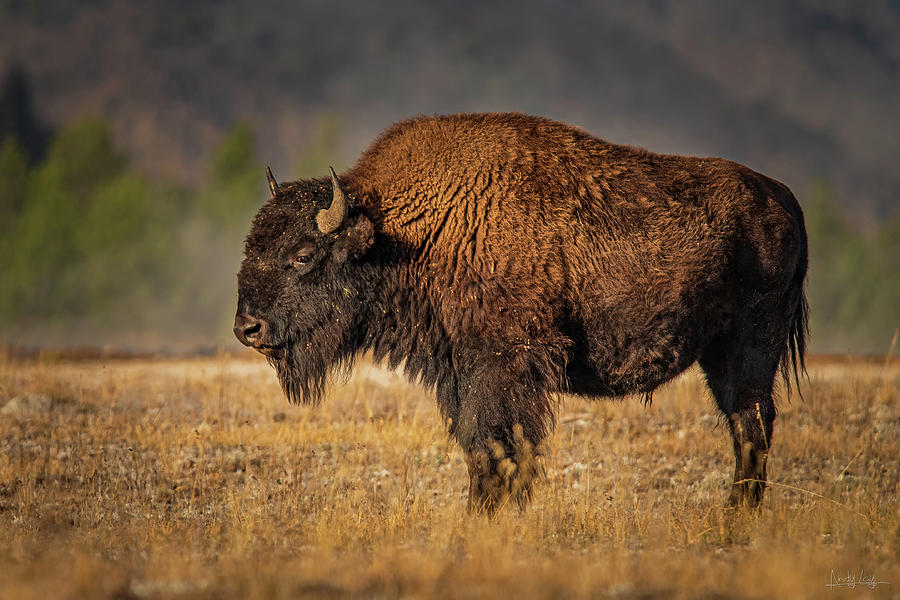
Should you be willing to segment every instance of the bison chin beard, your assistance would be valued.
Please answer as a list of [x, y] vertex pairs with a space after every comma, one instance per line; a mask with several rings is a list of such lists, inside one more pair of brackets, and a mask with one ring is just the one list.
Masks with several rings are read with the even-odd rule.
[[275, 368], [283, 391], [289, 402], [293, 404], [317, 404], [321, 399], [330, 375], [336, 372], [348, 376], [353, 364], [353, 350], [351, 346], [349, 328], [339, 320], [330, 322], [324, 326], [303, 336], [290, 335], [286, 344], [277, 353], [267, 357], [268, 362]]

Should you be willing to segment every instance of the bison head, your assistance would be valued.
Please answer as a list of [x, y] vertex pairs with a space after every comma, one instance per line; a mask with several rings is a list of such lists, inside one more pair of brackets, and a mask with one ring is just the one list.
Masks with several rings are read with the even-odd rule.
[[238, 276], [238, 302], [234, 331], [238, 340], [264, 354], [277, 371], [284, 392], [291, 402], [310, 402], [320, 398], [326, 377], [332, 368], [350, 358], [362, 301], [353, 271], [358, 260], [373, 243], [373, 227], [368, 218], [353, 206], [332, 169], [330, 178], [304, 180], [279, 185], [266, 167], [271, 199], [258, 211], [245, 242], [244, 257]]

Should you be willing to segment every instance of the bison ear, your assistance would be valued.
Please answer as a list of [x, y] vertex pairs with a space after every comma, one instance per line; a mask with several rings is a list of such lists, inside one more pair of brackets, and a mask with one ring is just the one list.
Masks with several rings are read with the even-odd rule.
[[335, 257], [339, 262], [360, 257], [374, 244], [374, 228], [370, 220], [363, 214], [359, 214], [353, 223], [344, 230], [340, 235], [334, 246]]
[[270, 196], [273, 200], [277, 193], [279, 185], [275, 179], [269, 166], [266, 166], [265, 169], [268, 184], [270, 192]]

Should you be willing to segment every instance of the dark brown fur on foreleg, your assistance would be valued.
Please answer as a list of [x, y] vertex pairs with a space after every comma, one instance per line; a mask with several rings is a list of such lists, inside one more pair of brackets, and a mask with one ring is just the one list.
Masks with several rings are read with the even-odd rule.
[[513, 447], [508, 449], [505, 445], [496, 440], [489, 440], [485, 447], [467, 453], [466, 458], [470, 480], [468, 506], [469, 512], [484, 512], [491, 515], [511, 501], [515, 501], [520, 508], [525, 506], [530, 499], [535, 480], [543, 473], [542, 454], [539, 448], [526, 439], [521, 425], [517, 424], [513, 427]]

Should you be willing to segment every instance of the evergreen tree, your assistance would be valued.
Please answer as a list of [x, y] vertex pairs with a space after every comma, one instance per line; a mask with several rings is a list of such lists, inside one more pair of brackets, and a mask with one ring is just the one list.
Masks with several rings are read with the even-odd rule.
[[265, 188], [265, 182], [263, 165], [257, 160], [253, 132], [247, 124], [240, 123], [233, 126], [213, 153], [209, 171], [209, 185], [206, 191], [201, 197], [200, 208], [204, 215], [219, 225], [229, 228], [246, 224], [259, 205], [262, 192]]
[[10, 137], [18, 138], [30, 163], [35, 162], [43, 157], [49, 137], [47, 130], [36, 115], [30, 81], [26, 71], [20, 64], [15, 64], [8, 69], [0, 86], [0, 143]]
[[12, 227], [23, 207], [25, 200], [28, 178], [28, 168], [27, 159], [23, 149], [15, 136], [8, 136], [0, 145], [0, 237]]
[[308, 178], [323, 177], [327, 175], [329, 166], [337, 166], [340, 156], [340, 142], [342, 131], [341, 121], [336, 114], [326, 114], [319, 119], [310, 138], [296, 162], [296, 178]]

